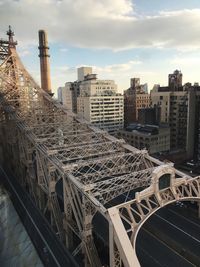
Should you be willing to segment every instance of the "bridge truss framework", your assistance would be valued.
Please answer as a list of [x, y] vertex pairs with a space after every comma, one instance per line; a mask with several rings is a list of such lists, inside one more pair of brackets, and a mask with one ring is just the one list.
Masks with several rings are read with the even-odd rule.
[[[110, 266], [135, 266], [140, 266], [135, 251], [135, 245], [137, 233], [144, 222], [151, 214], [161, 207], [179, 199], [194, 199], [200, 197], [200, 177], [192, 178], [178, 171], [170, 164], [163, 163], [147, 154], [147, 150], [139, 150], [111, 136], [106, 132], [94, 127], [66, 109], [36, 84], [23, 65], [17, 53], [13, 40], [7, 41], [0, 39], [0, 138], [3, 154], [3, 163], [9, 166], [19, 180], [21, 184], [29, 193], [45, 216], [49, 218], [52, 227], [74, 256], [84, 254], [84, 266], [100, 267], [101, 263], [93, 239], [92, 229], [94, 215], [98, 212], [109, 221], [109, 248]], [[160, 189], [158, 180], [166, 174], [170, 175], [170, 181], [167, 187]], [[59, 205], [57, 185], [61, 180], [63, 185], [63, 190], [60, 194], [64, 205], [63, 210]], [[138, 191], [130, 201], [130, 195], [134, 190]], [[113, 199], [123, 199], [116, 205]], [[75, 235], [78, 242], [73, 242]]]

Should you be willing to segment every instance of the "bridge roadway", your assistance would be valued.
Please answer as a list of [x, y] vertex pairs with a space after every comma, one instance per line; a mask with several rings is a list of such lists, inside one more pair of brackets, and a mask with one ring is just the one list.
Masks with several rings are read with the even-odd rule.
[[[4, 183], [11, 193], [11, 199], [15, 202], [15, 206], [25, 225], [29, 225], [28, 229], [29, 234], [32, 235], [32, 241], [38, 245], [36, 247], [46, 266], [78, 266], [70, 255], [60, 243], [37, 208], [35, 206], [29, 197], [27, 193], [25, 193], [21, 187], [9, 171], [4, 172], [4, 171], [0, 166], [0, 178]], [[183, 250], [192, 250], [199, 258], [200, 244], [200, 225], [198, 219], [189, 219], [188, 212], [185, 207], [176, 207], [171, 205], [159, 210], [157, 214], [153, 215], [150, 220], [145, 223], [156, 226], [159, 230], [164, 229], [165, 233], [172, 238], [176, 237]], [[189, 267], [200, 266], [191, 263], [185, 259], [167, 244], [148, 231], [148, 227], [144, 227], [140, 230], [138, 238], [137, 251], [142, 267], [178, 267], [176, 266]], [[96, 228], [102, 229], [102, 223], [99, 219]], [[36, 229], [37, 235], [33, 236]], [[99, 223], [101, 227], [97, 227]]]
[[46, 220], [30, 198], [29, 196], [22, 188], [9, 170], [4, 171], [2, 167], [0, 167], [0, 182], [2, 182], [7, 190], [10, 192], [10, 197], [24, 225], [33, 243], [45, 266], [52, 267], [77, 267], [79, 266], [71, 255], [59, 241], [54, 233], [51, 229]]
[[[142, 267], [165, 266], [174, 267], [179, 266], [183, 266], [187, 267], [192, 266], [200, 266], [200, 220], [194, 218], [190, 216], [188, 209], [185, 205], [181, 207], [176, 207], [175, 205], [171, 205], [159, 210], [156, 214], [155, 214], [145, 223], [138, 236], [138, 247], [137, 251]], [[178, 257], [174, 257], [176, 253]], [[185, 257], [188, 260], [184, 260]], [[190, 261], [194, 263], [192, 265]], [[177, 258], [179, 260], [176, 262]]]
[[[151, 233], [146, 225], [144, 225], [139, 232], [137, 239], [136, 250], [137, 248], [137, 254], [142, 267], [179, 267], [177, 266], [185, 267], [189, 267], [200, 266], [192, 263], [181, 255], [173, 248], [168, 244], [165, 243], [165, 240], [160, 240], [159, 235], [158, 237]], [[199, 226], [194, 225], [194, 229], [190, 231], [187, 231], [191, 226], [189, 220], [187, 223], [187, 218], [182, 215], [177, 215], [180, 217], [177, 222], [178, 223], [176, 226], [176, 217], [174, 216], [171, 217], [174, 224], [174, 230], [172, 226], [173, 233], [171, 236], [172, 240], [177, 240], [180, 247], [183, 247], [184, 252], [184, 242], [187, 249], [192, 250], [194, 246], [197, 254], [200, 250], [200, 246], [196, 244], [190, 235], [192, 233], [194, 236], [196, 232], [199, 235]], [[108, 235], [108, 226], [106, 221], [101, 215], [97, 215], [94, 220], [94, 230], [96, 235], [105, 242], [108, 247], [108, 241], [106, 238]], [[161, 216], [152, 215], [151, 219], [149, 219], [148, 224], [157, 228], [159, 232], [163, 231], [164, 233], [170, 236], [170, 233], [166, 232], [166, 227], [163, 228], [162, 221]], [[181, 220], [184, 221], [185, 228], [184, 229], [186, 232], [186, 237], [182, 237], [183, 233], [178, 230], [177, 227], [180, 227]], [[165, 210], [167, 215], [168, 209], [164, 208], [160, 210], [165, 217]], [[156, 218], [156, 222], [151, 220], [154, 216]], [[167, 222], [168, 225], [171, 222]]]
[[141, 266], [142, 267], [179, 267], [177, 266], [186, 267], [193, 267], [197, 265], [194, 265], [184, 258], [158, 238], [156, 237], [144, 228], [143, 227], [140, 231], [138, 236], [139, 240], [137, 247], [137, 253]]
[[[139, 260], [141, 263], [141, 267], [179, 267], [177, 266], [186, 267], [200, 267], [200, 220], [193, 218], [190, 214], [195, 212], [187, 208], [185, 203], [183, 206], [170, 205], [161, 209], [147, 220], [139, 232], [137, 239], [136, 249]], [[108, 241], [106, 237], [108, 236], [108, 225], [105, 219], [100, 215], [96, 215], [94, 219], [94, 230], [97, 236], [101, 239], [108, 245]], [[117, 204], [120, 197], [120, 202], [123, 202], [123, 195], [111, 202]], [[189, 256], [193, 260], [191, 263], [190, 259], [187, 259], [188, 255], [182, 255], [188, 251], [190, 252]], [[129, 199], [134, 198], [134, 192], [132, 191], [129, 195]], [[171, 245], [174, 241], [177, 249], [172, 245]], [[168, 237], [168, 242], [166, 242], [165, 237]], [[157, 231], [157, 236], [153, 233]], [[160, 238], [160, 233], [162, 233], [162, 238]], [[190, 206], [188, 201], [187, 205]]]

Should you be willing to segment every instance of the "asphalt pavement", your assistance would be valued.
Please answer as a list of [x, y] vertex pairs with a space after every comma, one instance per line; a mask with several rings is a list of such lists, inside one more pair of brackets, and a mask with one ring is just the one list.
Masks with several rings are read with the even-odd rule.
[[[190, 212], [187, 204], [181, 205], [180, 203], [178, 206], [174, 205], [170, 205], [166, 207], [161, 209], [149, 218], [143, 226], [139, 232], [136, 245], [139, 259], [141, 263], [142, 267], [157, 266], [167, 266], [171, 267], [186, 266], [200, 266], [200, 219], [189, 216]], [[152, 257], [155, 262], [151, 264], [152, 260]], [[148, 264], [148, 257], [150, 261]]]
[[178, 266], [185, 267], [192, 267], [196, 266], [192, 264], [181, 256], [174, 250], [168, 246], [144, 228], [139, 231], [139, 233], [138, 237], [139, 241], [136, 246], [137, 247], [136, 251], [138, 256], [140, 260], [140, 263], [142, 267], [180, 267]]

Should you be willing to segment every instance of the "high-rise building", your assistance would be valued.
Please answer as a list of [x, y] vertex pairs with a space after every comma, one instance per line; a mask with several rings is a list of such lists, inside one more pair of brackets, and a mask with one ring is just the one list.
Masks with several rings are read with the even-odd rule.
[[113, 80], [98, 80], [95, 74], [88, 74], [80, 84], [80, 94], [78, 98], [77, 105], [77, 111], [78, 115], [86, 119], [92, 124], [108, 131], [111, 133], [114, 133], [120, 129], [122, 129], [124, 124], [124, 109], [123, 96], [117, 93], [117, 86]]
[[57, 91], [58, 93], [58, 99], [68, 110], [73, 111], [74, 111], [73, 108], [73, 99], [72, 84], [71, 82], [67, 82], [64, 87], [59, 87]]
[[78, 76], [78, 80], [74, 82], [67, 82], [64, 87], [58, 87], [58, 99], [67, 109], [71, 110], [76, 113], [81, 117], [86, 119], [92, 124], [113, 133], [120, 129], [122, 129], [124, 124], [124, 109], [123, 96], [117, 93], [117, 86], [113, 80], [98, 80], [97, 75], [92, 73], [92, 68], [88, 67], [80, 67], [77, 72]]
[[74, 82], [67, 82], [64, 87], [59, 87], [57, 90], [58, 95], [58, 99], [67, 109], [73, 111], [71, 112], [77, 113], [77, 97], [79, 96], [80, 92], [80, 87], [79, 89], [80, 82], [76, 81]]
[[78, 77], [77, 81], [71, 82], [66, 82], [64, 87], [59, 87], [57, 90], [58, 95], [58, 99], [67, 109], [73, 111], [71, 112], [77, 113], [77, 99], [80, 94], [80, 85], [82, 81], [84, 81], [86, 75], [92, 74], [92, 68], [90, 67], [81, 67], [77, 69], [77, 77]]
[[169, 74], [168, 77], [168, 85], [171, 90], [178, 90], [176, 89], [181, 88], [182, 84], [182, 75], [181, 71], [177, 70], [175, 70], [173, 74]]
[[195, 131], [196, 110], [197, 112], [196, 103], [196, 99], [200, 92], [200, 87], [196, 85], [192, 86], [189, 82], [182, 87], [182, 75], [180, 71], [175, 71], [174, 73], [169, 75], [169, 85], [165, 87], [155, 86], [151, 92], [151, 104], [160, 107], [160, 119], [161, 123], [168, 123], [170, 127], [170, 140], [171, 150], [178, 151], [178, 150], [187, 152], [187, 158], [192, 158], [194, 153], [194, 140], [196, 129]]
[[196, 83], [194, 86], [196, 89], [195, 100], [196, 98], [195, 113], [195, 131], [194, 144], [195, 142], [194, 151], [194, 160], [199, 163], [197, 164], [200, 165], [200, 93], [198, 89], [199, 87], [200, 86]]
[[78, 79], [78, 81], [83, 81], [85, 76], [89, 74], [92, 74], [92, 68], [90, 67], [81, 67], [77, 69]]
[[146, 108], [143, 108], [138, 110], [138, 122], [142, 124], [157, 125], [161, 124], [160, 123], [160, 107], [156, 106], [152, 107]]
[[150, 99], [147, 88], [147, 84], [141, 85], [140, 84], [140, 79], [138, 78], [131, 78], [130, 83], [130, 88], [124, 91], [124, 117], [125, 125], [129, 125], [129, 124], [137, 121], [138, 119], [138, 111], [139, 109], [149, 107], [150, 101]]

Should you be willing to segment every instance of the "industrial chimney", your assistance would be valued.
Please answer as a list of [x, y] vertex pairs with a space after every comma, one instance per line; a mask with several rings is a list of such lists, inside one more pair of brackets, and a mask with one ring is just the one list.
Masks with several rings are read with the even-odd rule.
[[51, 91], [51, 87], [50, 72], [49, 58], [50, 56], [48, 53], [49, 48], [48, 46], [47, 33], [43, 30], [39, 30], [39, 48], [38, 46], [39, 52], [40, 62], [41, 80], [41, 88], [47, 92], [51, 95], [53, 95]]

